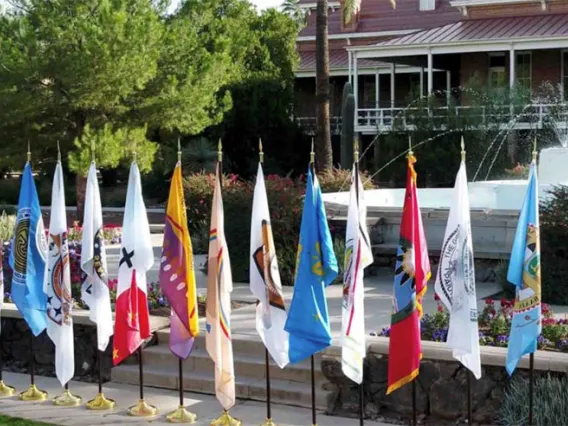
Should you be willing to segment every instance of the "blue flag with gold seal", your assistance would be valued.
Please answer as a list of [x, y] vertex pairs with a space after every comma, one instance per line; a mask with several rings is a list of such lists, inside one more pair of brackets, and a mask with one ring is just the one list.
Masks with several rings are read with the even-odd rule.
[[35, 336], [39, 335], [47, 327], [47, 296], [43, 291], [43, 284], [46, 265], [47, 243], [36, 187], [34, 182], [30, 163], [28, 162], [25, 167], [21, 182], [15, 232], [10, 252], [9, 263], [13, 271], [11, 290], [11, 297], [20, 312]]
[[307, 177], [307, 186], [304, 204], [297, 257], [294, 291], [285, 327], [289, 334], [289, 359], [292, 364], [299, 362], [331, 345], [332, 341], [329, 322], [325, 288], [334, 280], [338, 273], [338, 265], [333, 248], [333, 244], [328, 225], [320, 188], [317, 179], [309, 169]]
[[532, 353], [537, 350], [537, 341], [541, 331], [541, 275], [540, 252], [539, 217], [538, 184], [535, 159], [531, 165], [527, 191], [519, 218], [510, 260], [507, 278], [509, 282], [516, 286], [516, 292], [506, 364], [507, 372], [512, 375], [523, 355]]

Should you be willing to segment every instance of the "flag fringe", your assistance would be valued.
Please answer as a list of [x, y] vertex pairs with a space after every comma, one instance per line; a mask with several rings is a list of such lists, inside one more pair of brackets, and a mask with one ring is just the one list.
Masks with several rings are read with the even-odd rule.
[[[399, 380], [390, 386], [388, 388], [386, 394], [388, 395], [394, 391], [409, 383], [417, 377], [419, 373], [419, 368], [416, 368], [411, 374]], [[422, 358], [422, 356], [419, 357]]]
[[[416, 304], [419, 315], [420, 320], [423, 316], [423, 309], [421, 300], [425, 295], [427, 291], [428, 288], [427, 283], [418, 295], [417, 293], [416, 302]], [[429, 271], [426, 276], [425, 279], [426, 284], [431, 278], [431, 271]]]

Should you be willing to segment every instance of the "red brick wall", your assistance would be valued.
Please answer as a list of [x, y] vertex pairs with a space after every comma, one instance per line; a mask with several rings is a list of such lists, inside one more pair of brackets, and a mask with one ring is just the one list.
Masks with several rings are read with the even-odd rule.
[[568, 2], [565, 0], [554, 0], [548, 3], [547, 10], [543, 11], [540, 3], [535, 2], [530, 4], [517, 4], [503, 5], [472, 7], [469, 8], [468, 18], [473, 19], [495, 18], [499, 17], [522, 16], [528, 16], [545, 14], [550, 13], [564, 13], [568, 12]]

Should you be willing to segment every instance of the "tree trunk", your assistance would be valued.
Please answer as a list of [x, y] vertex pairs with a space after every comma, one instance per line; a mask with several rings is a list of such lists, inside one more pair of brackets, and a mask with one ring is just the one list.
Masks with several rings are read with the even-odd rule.
[[76, 189], [76, 205], [77, 209], [76, 214], [76, 222], [81, 225], [83, 220], [84, 215], [84, 211], [86, 191], [87, 177], [77, 172], [76, 177], [76, 183], [75, 181]]
[[321, 171], [332, 169], [333, 161], [330, 128], [329, 72], [328, 20], [328, 5], [327, 0], [317, 0], [316, 31], [316, 147], [315, 145], [317, 169]]

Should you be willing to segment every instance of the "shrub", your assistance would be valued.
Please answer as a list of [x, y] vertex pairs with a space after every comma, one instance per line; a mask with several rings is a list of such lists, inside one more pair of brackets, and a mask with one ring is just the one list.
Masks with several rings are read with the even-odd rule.
[[[332, 170], [318, 174], [318, 179], [323, 193], [337, 192], [344, 191], [349, 191], [351, 180], [351, 170], [336, 168], [332, 169]], [[365, 172], [361, 172], [361, 179], [363, 183], [364, 189], [373, 189], [377, 187], [372, 180], [369, 180], [369, 175]]]
[[[534, 378], [533, 407], [533, 425], [564, 425], [568, 424], [568, 405], [565, 400], [565, 391], [568, 385], [568, 381], [563, 377], [558, 377], [548, 374], [545, 376], [537, 376]], [[498, 420], [501, 425], [519, 425], [528, 424], [529, 410], [529, 381], [523, 377], [517, 376], [510, 383], [506, 392], [498, 414]]]
[[16, 220], [16, 215], [9, 215], [4, 210], [0, 216], [0, 241], [9, 241], [12, 237], [14, 231]]
[[540, 205], [541, 249], [542, 295], [542, 301], [553, 304], [568, 304], [568, 186], [555, 186], [549, 193], [550, 197]]

